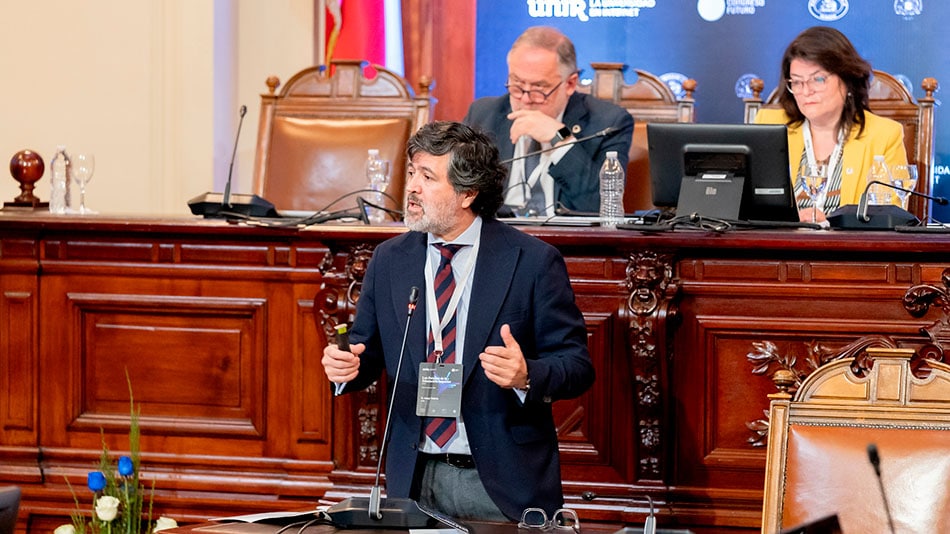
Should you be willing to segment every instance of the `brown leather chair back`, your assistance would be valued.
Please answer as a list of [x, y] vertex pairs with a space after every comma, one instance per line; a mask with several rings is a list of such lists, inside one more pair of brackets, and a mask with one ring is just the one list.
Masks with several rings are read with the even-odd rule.
[[401, 209], [407, 163], [405, 153], [407, 139], [421, 126], [428, 122], [435, 101], [429, 95], [430, 81], [422, 80], [417, 97], [400, 76], [380, 66], [374, 66], [375, 76], [367, 78], [364, 72], [365, 63], [354, 60], [336, 60], [329, 66], [308, 67], [293, 76], [279, 94], [274, 94], [280, 83], [276, 77], [267, 78], [268, 94], [263, 94], [254, 176], [254, 192], [274, 203], [278, 210], [315, 211], [327, 208], [335, 210], [353, 206], [356, 198], [345, 196], [367, 185], [364, 167], [368, 149], [378, 148], [381, 157], [392, 161], [392, 181], [387, 191], [396, 201], [388, 203], [391, 208]]
[[624, 206], [627, 212], [653, 208], [648, 156], [646, 125], [651, 122], [694, 122], [694, 104], [693, 93], [696, 87], [696, 80], [688, 79], [682, 84], [687, 96], [679, 100], [668, 85], [653, 74], [636, 68], [637, 80], [632, 84], [626, 84], [622, 76], [626, 66], [621, 63], [590, 63], [594, 70], [593, 83], [589, 86], [580, 86], [580, 90], [602, 99], [610, 101], [626, 109], [635, 118], [635, 124], [626, 175]]
[[817, 369], [802, 383], [793, 400], [785, 393], [774, 394], [771, 404], [762, 533], [774, 533], [836, 513], [843, 532], [884, 533], [889, 529], [881, 490], [866, 448], [874, 443], [880, 455], [881, 480], [897, 532], [950, 532], [950, 365], [928, 361], [931, 376], [921, 380], [913, 375], [910, 362], [914, 349], [868, 349], [868, 354], [874, 364], [865, 377], [857, 377], [851, 370], [852, 359], [835, 360]]
[[[874, 70], [869, 91], [869, 105], [873, 113], [900, 122], [904, 129], [904, 142], [908, 163], [918, 165], [919, 179], [916, 190], [927, 195], [932, 194], [934, 158], [934, 95], [939, 85], [935, 78], [928, 77], [923, 79], [921, 86], [926, 95], [916, 101], [908, 90], [897, 78], [883, 71]], [[744, 100], [745, 112], [745, 122], [752, 123], [759, 108], [763, 107], [778, 108], [779, 88], [774, 89], [763, 104], [761, 96], [765, 83], [760, 79], [753, 79], [750, 84], [753, 93], [752, 97]], [[929, 216], [930, 201], [912, 196], [909, 203], [909, 210], [924, 221]]]

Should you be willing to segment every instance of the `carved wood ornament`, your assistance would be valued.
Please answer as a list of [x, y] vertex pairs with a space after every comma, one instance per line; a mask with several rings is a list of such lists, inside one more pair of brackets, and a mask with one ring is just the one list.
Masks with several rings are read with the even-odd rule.
[[[791, 398], [809, 375], [819, 367], [834, 360], [852, 359], [851, 370], [858, 377], [866, 376], [871, 364], [866, 353], [868, 348], [894, 348], [913, 347], [916, 352], [909, 363], [915, 377], [924, 378], [929, 375], [928, 361], [947, 362], [948, 358], [947, 350], [950, 346], [950, 267], [941, 273], [942, 287], [931, 284], [920, 284], [910, 287], [905, 293], [902, 300], [903, 306], [912, 317], [922, 317], [935, 305], [942, 313], [933, 323], [920, 329], [921, 342], [899, 343], [889, 336], [880, 334], [861, 337], [842, 347], [830, 348], [815, 339], [804, 344], [805, 354], [803, 358], [798, 357], [798, 347], [788, 346], [784, 352], [774, 343], [768, 340], [753, 343], [753, 351], [746, 355], [747, 360], [753, 365], [752, 374], [769, 376], [779, 391], [776, 397]], [[745, 423], [753, 434], [747, 441], [754, 447], [765, 447], [769, 426], [767, 408], [765, 418]]]
[[678, 288], [673, 278], [673, 259], [671, 254], [643, 251], [630, 254], [626, 268], [626, 286], [629, 291], [626, 310], [630, 315], [628, 326], [628, 341], [632, 358], [633, 376], [637, 405], [634, 412], [638, 415], [635, 420], [641, 453], [638, 468], [640, 479], [662, 480], [665, 468], [662, 456], [664, 431], [663, 426], [664, 416], [661, 392], [668, 390], [665, 384], [665, 357], [668, 361], [672, 354], [667, 354], [666, 349], [670, 346], [668, 332], [672, 331], [670, 321], [678, 315], [673, 300]]

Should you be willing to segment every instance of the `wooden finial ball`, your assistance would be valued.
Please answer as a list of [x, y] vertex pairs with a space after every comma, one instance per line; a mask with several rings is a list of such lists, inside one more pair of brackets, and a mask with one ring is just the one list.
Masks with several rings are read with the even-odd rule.
[[10, 173], [17, 181], [23, 184], [28, 183], [32, 184], [39, 180], [43, 175], [45, 169], [45, 165], [41, 156], [34, 151], [28, 149], [17, 152], [12, 158], [10, 162]]

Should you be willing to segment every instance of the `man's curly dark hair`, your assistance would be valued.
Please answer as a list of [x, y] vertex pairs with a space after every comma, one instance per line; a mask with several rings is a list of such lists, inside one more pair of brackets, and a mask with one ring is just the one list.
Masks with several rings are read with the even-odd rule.
[[477, 195], [471, 206], [473, 212], [487, 219], [494, 218], [498, 208], [502, 205], [504, 181], [507, 176], [507, 170], [500, 163], [498, 149], [487, 135], [462, 123], [449, 121], [435, 121], [422, 126], [408, 141], [407, 152], [410, 161], [416, 153], [430, 154], [435, 156], [450, 155], [448, 163], [448, 179], [456, 192], [476, 191]]

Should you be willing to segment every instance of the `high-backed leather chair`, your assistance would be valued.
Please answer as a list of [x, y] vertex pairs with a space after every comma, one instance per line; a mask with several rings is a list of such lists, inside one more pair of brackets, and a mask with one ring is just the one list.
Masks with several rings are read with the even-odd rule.
[[9, 486], [5, 487], [0, 487], [0, 534], [13, 534], [16, 524], [21, 494], [19, 487], [15, 486]]
[[591, 63], [594, 73], [592, 84], [578, 87], [580, 91], [588, 92], [596, 97], [613, 102], [626, 109], [636, 119], [626, 175], [624, 206], [627, 212], [653, 208], [649, 169], [646, 124], [652, 122], [695, 122], [693, 94], [696, 88], [696, 80], [688, 79], [682, 83], [686, 96], [679, 100], [669, 86], [653, 74], [636, 68], [637, 80], [630, 85], [625, 82], [622, 75], [626, 67], [623, 63]]
[[[334, 60], [329, 66], [313, 66], [295, 74], [278, 94], [279, 78], [267, 78], [268, 94], [261, 94], [261, 108], [253, 184], [254, 193], [263, 196], [281, 210], [318, 211], [335, 200], [367, 186], [364, 166], [369, 148], [379, 149], [381, 157], [392, 161], [392, 180], [387, 192], [397, 200], [388, 204], [392, 208], [401, 209], [406, 167], [405, 149], [408, 138], [422, 125], [429, 121], [434, 103], [429, 93], [431, 82], [427, 79], [420, 80], [417, 96], [400, 75], [379, 66], [373, 66], [375, 77], [365, 77], [366, 63], [356, 60]], [[352, 207], [356, 199], [351, 197], [332, 206], [331, 210]]]
[[[923, 79], [921, 87], [926, 94], [917, 101], [899, 80], [890, 74], [879, 70], [874, 70], [869, 91], [869, 106], [875, 114], [892, 119], [902, 124], [904, 129], [904, 140], [908, 163], [917, 164], [919, 177], [916, 190], [925, 194], [932, 194], [934, 158], [934, 95], [939, 85], [936, 79], [929, 77]], [[779, 88], [774, 89], [763, 104], [761, 97], [764, 87], [764, 82], [757, 78], [750, 81], [753, 97], [744, 99], [745, 113], [745, 122], [752, 123], [760, 107], [778, 107]], [[925, 199], [912, 196], [909, 203], [909, 210], [924, 221], [930, 214], [930, 202]]]
[[837, 359], [818, 368], [803, 381], [793, 398], [787, 392], [771, 395], [762, 532], [769, 534], [837, 514], [843, 533], [889, 533], [883, 497], [867, 447], [874, 443], [879, 455], [880, 478], [897, 532], [950, 532], [950, 365], [927, 359], [930, 371], [926, 378], [915, 377], [911, 364], [914, 349], [894, 348], [867, 348], [870, 367], [861, 377], [853, 371], [855, 359]]

